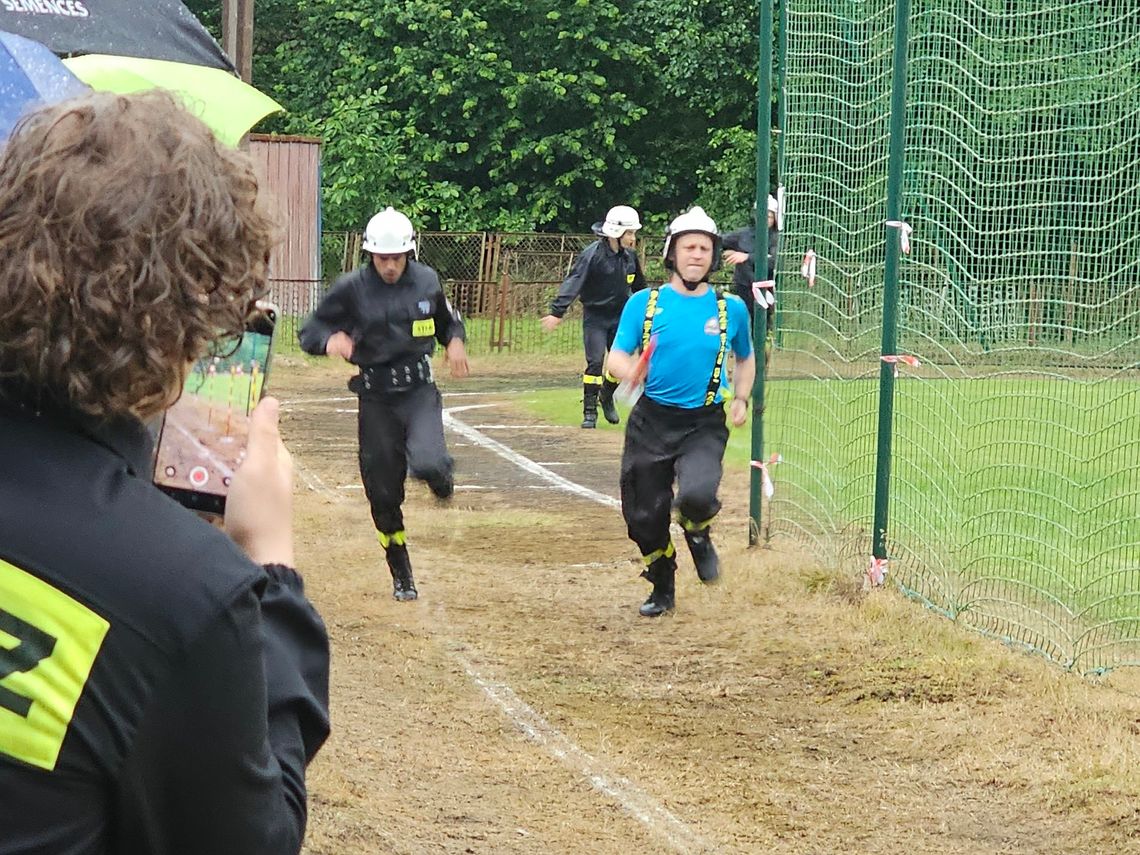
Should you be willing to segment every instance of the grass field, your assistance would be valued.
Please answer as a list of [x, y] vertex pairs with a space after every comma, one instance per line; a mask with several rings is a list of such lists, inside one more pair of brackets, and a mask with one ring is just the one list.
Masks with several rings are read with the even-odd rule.
[[[930, 380], [908, 377], [896, 385], [889, 537], [893, 577], [914, 594], [955, 618], [971, 610], [1026, 614], [989, 620], [1004, 635], [1049, 648], [1051, 635], [1060, 636], [1057, 651], [1108, 637], [1135, 638], [1140, 613], [1140, 385], [1128, 379], [1088, 383], [1059, 379], [1004, 377], [963, 380]], [[878, 396], [878, 379], [771, 381], [767, 387], [766, 454], [779, 453], [784, 460], [773, 472], [778, 491], [768, 512], [774, 528], [837, 552], [868, 556], [871, 550]], [[569, 387], [526, 394], [524, 404], [541, 420], [571, 425], [581, 419], [581, 389]], [[746, 469], [752, 456], [748, 426], [731, 432], [725, 469]], [[621, 430], [602, 423], [600, 430]]]

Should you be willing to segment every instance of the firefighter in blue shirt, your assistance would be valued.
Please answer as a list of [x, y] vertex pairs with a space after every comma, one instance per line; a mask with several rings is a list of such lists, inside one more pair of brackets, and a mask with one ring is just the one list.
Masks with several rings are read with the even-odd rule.
[[625, 306], [610, 356], [610, 371], [624, 379], [635, 366], [635, 352], [656, 340], [643, 393], [630, 413], [626, 429], [620, 476], [622, 510], [630, 538], [639, 546], [646, 568], [642, 575], [654, 585], [640, 612], [643, 616], [656, 617], [675, 607], [675, 549], [670, 536], [670, 515], [674, 505], [700, 580], [709, 584], [719, 577], [719, 560], [711, 539], [711, 523], [721, 507], [717, 496], [728, 433], [723, 402], [727, 384], [725, 363], [730, 349], [736, 358], [730, 416], [733, 426], [744, 425], [756, 369], [746, 306], [740, 299], [708, 284], [708, 277], [718, 268], [721, 255], [720, 237], [714, 221], [698, 206], [672, 220], [666, 235], [663, 256], [670, 278], [665, 284], [633, 295]]
[[407, 547], [402, 508], [406, 475], [425, 481], [437, 499], [449, 499], [453, 491], [453, 461], [446, 449], [442, 419], [442, 402], [432, 374], [431, 358], [436, 342], [444, 346], [452, 377], [468, 376], [464, 323], [445, 296], [437, 272], [416, 260], [415, 229], [405, 215], [389, 207], [368, 221], [362, 246], [370, 259], [361, 267], [339, 278], [299, 332], [301, 347], [310, 354], [338, 356], [361, 369], [348, 386], [359, 398], [358, 435], [360, 472], [379, 541], [393, 579], [393, 596], [401, 602], [418, 598]]
[[607, 421], [615, 425], [621, 420], [612, 399], [618, 381], [608, 372], [602, 374], [606, 353], [612, 345], [619, 318], [629, 294], [645, 288], [645, 280], [635, 248], [637, 231], [642, 227], [637, 212], [629, 206], [619, 205], [611, 208], [603, 222], [594, 225], [593, 230], [601, 238], [585, 248], [578, 256], [552, 303], [550, 313], [541, 320], [544, 328], [548, 333], [557, 327], [575, 299], [580, 299], [583, 306], [583, 341], [587, 365], [583, 375], [583, 428], [596, 428], [599, 401]]

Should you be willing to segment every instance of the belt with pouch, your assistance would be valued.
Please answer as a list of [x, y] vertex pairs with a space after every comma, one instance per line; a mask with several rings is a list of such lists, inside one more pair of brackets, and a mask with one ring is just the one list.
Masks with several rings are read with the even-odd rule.
[[430, 356], [423, 355], [376, 365], [360, 366], [360, 373], [349, 380], [348, 388], [356, 394], [382, 394], [388, 392], [401, 392], [415, 387], [429, 384], [434, 382]]

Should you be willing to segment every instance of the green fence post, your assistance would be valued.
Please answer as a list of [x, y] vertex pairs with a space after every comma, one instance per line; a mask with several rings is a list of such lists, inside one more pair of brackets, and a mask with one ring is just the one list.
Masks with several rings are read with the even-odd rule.
[[[777, 44], [776, 63], [777, 70], [776, 97], [777, 120], [774, 135], [777, 147], [776, 158], [776, 187], [780, 190], [784, 185], [784, 162], [786, 139], [787, 113], [786, 87], [787, 71], [787, 50], [788, 0], [776, 0], [779, 9], [776, 39]], [[782, 303], [778, 300], [774, 317], [773, 345], [782, 345], [783, 319]], [[779, 261], [777, 256], [776, 263], [778, 276]], [[781, 232], [784, 226], [780, 222]]]
[[[771, 138], [772, 47], [773, 35], [772, 0], [759, 0], [759, 45], [757, 111], [756, 172], [756, 206], [753, 273], [754, 280], [761, 278], [762, 263], [766, 274], [767, 223], [766, 215], [770, 165]], [[753, 321], [753, 344], [757, 370], [752, 392], [753, 403], [751, 456], [753, 460], [762, 460], [765, 369], [765, 344], [767, 336], [767, 316], [765, 308], [756, 304]], [[754, 546], [760, 540], [762, 472], [755, 468], [750, 468], [750, 507], [749, 546]]]
[[[908, 44], [909, 0], [896, 0], [887, 199], [887, 221], [901, 222], [904, 160], [905, 99]], [[872, 554], [875, 559], [886, 559], [892, 436], [894, 383], [895, 366], [881, 361]], [[883, 316], [881, 354], [892, 355], [897, 353], [900, 244], [901, 235], [896, 227], [887, 227], [884, 272]]]

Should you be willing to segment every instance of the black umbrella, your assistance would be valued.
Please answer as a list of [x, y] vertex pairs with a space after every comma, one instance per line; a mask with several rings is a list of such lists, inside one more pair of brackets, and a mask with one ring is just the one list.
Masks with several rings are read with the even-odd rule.
[[234, 70], [232, 63], [209, 33], [180, 0], [4, 0], [0, 5], [0, 29], [36, 40], [58, 54], [77, 54], [96, 53], [159, 59]]

